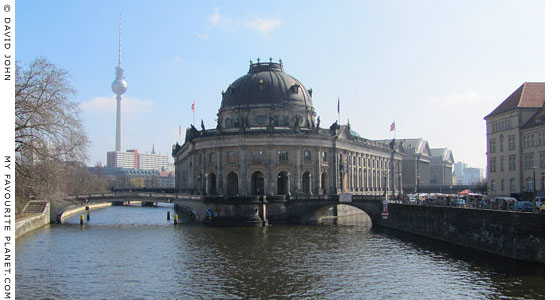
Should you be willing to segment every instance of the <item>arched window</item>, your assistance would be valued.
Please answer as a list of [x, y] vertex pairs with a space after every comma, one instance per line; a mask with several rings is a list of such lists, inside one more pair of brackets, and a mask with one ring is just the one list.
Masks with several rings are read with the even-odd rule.
[[280, 195], [286, 195], [288, 192], [288, 176], [287, 172], [283, 171], [279, 173], [277, 177], [277, 194]]
[[264, 195], [264, 176], [262, 172], [258, 171], [257, 171], [252, 174], [251, 178], [252, 192], [253, 195]]
[[328, 176], [326, 172], [323, 172], [321, 176], [321, 186], [323, 190], [323, 194], [327, 194], [328, 190]]
[[516, 185], [515, 178], [510, 178], [510, 192], [514, 192], [516, 189]]
[[236, 173], [232, 171], [227, 176], [226, 182], [227, 192], [228, 195], [237, 195], [238, 193], [238, 177]]
[[209, 176], [209, 193], [211, 194], [215, 194], [216, 192], [216, 175], [214, 173], [210, 173]]
[[311, 194], [312, 190], [311, 176], [309, 172], [305, 171], [307, 172], [304, 172], [302, 178], [302, 182], [303, 192], [306, 194]]
[[534, 191], [534, 181], [533, 177], [528, 177], [526, 180], [526, 191]]

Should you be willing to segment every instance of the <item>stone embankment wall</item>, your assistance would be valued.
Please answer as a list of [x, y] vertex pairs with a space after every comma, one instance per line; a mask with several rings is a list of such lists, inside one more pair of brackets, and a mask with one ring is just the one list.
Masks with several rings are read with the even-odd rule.
[[85, 213], [86, 211], [86, 206], [90, 210], [98, 209], [108, 207], [112, 205], [113, 204], [109, 202], [107, 203], [101, 203], [85, 205], [66, 210], [61, 213], [56, 221], [57, 222], [62, 223], [66, 219], [76, 214], [81, 213]]
[[396, 230], [436, 239], [484, 251], [519, 260], [545, 263], [545, 214], [459, 208], [451, 207], [410, 205], [389, 203], [389, 218], [385, 220], [381, 219], [378, 225]]
[[[16, 239], [31, 231], [44, 226], [50, 223], [50, 203], [37, 201], [30, 201], [23, 210], [22, 214], [23, 215], [16, 219], [15, 234]], [[34, 206], [38, 207], [40, 205], [41, 209], [38, 211], [31, 211], [28, 209], [30, 206]]]

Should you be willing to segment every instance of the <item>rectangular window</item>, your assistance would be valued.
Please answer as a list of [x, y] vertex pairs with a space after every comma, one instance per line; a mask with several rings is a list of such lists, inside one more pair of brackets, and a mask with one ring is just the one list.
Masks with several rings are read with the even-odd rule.
[[530, 147], [534, 147], [535, 145], [535, 136], [536, 135], [532, 134], [530, 136]]
[[326, 151], [325, 151], [323, 152], [322, 153], [322, 161], [324, 162], [328, 162], [328, 155]]
[[537, 137], [537, 146], [539, 146], [544, 145], [543, 136], [543, 132], [538, 132]]
[[509, 136], [508, 137], [508, 150], [515, 150], [515, 135], [511, 135]]
[[504, 150], [503, 139], [503, 135], [500, 135], [500, 152], [503, 152]]
[[504, 171], [505, 160], [503, 156], [501, 156], [500, 159], [500, 171]]
[[496, 189], [496, 187], [495, 180], [491, 180], [491, 191], [495, 191]]
[[492, 158], [490, 158], [490, 164], [489, 169], [490, 167], [490, 172], [496, 172], [496, 158], [494, 157]]
[[278, 153], [278, 157], [279, 161], [288, 161], [288, 152], [286, 151], [279, 151]]
[[542, 150], [539, 154], [539, 167], [542, 169], [546, 168], [545, 167], [545, 152], [543, 151]]
[[515, 178], [510, 178], [510, 192], [512, 192], [516, 190], [516, 185]]
[[210, 163], [214, 163], [215, 161], [215, 152], [211, 152], [210, 154], [209, 152], [208, 159]]
[[516, 156], [514, 155], [510, 155], [509, 158], [509, 170], [511, 171], [516, 170]]
[[304, 162], [311, 162], [311, 152], [309, 151], [304, 151], [303, 154], [304, 158]]
[[227, 160], [229, 161], [233, 161], [237, 160], [237, 152], [235, 151], [228, 151], [227, 154]]
[[264, 158], [264, 152], [262, 151], [252, 151], [251, 154], [253, 161], [262, 161]]
[[489, 142], [489, 152], [491, 153], [495, 153], [496, 151], [496, 143], [495, 139], [491, 139]]
[[533, 168], [534, 164], [533, 159], [533, 153], [529, 153], [531, 154], [525, 154], [525, 169], [529, 169]]

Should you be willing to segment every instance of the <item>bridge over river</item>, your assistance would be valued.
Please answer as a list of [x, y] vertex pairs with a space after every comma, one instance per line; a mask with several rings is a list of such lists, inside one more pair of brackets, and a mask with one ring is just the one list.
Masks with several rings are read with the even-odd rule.
[[389, 200], [387, 206], [389, 216], [386, 220], [380, 216], [384, 210], [384, 196], [379, 196], [340, 194], [341, 195], [304, 195], [286, 196], [282, 195], [254, 196], [206, 196], [154, 191], [129, 191], [79, 195], [66, 198], [68, 200], [92, 203], [110, 202], [116, 205], [124, 205], [133, 201], [138, 201], [150, 206], [158, 202], [172, 202], [181, 222], [186, 223], [200, 223], [219, 226], [261, 226], [269, 224], [295, 223], [300, 224], [317, 224], [326, 217], [336, 220], [337, 215], [337, 206], [342, 204], [358, 208], [367, 214], [374, 226], [379, 226], [456, 244], [520, 260], [544, 262], [545, 257], [544, 214], [457, 207], [418, 205], [405, 204]]
[[180, 219], [185, 222], [198, 222], [208, 224], [225, 226], [246, 225], [265, 225], [269, 223], [317, 223], [323, 216], [336, 216], [336, 205], [344, 204], [361, 209], [371, 218], [372, 222], [380, 219], [383, 196], [348, 195], [344, 198], [337, 195], [257, 196], [206, 196], [165, 192], [139, 191], [128, 190], [108, 193], [82, 194], [65, 198], [66, 201], [72, 201], [80, 203], [94, 203], [109, 202], [115, 205], [126, 205], [133, 202], [140, 202], [144, 205], [150, 206], [159, 202], [174, 203], [176, 209], [179, 213]]

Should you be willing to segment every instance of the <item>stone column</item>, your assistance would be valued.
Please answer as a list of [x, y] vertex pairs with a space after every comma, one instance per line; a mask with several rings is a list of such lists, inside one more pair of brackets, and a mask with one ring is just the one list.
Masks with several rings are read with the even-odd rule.
[[291, 177], [289, 172], [287, 172], [287, 176], [286, 177], [287, 179], [286, 184], [286, 188], [287, 194], [289, 197], [292, 193], [291, 192], [291, 184], [290, 186]]
[[337, 195], [340, 191], [340, 184], [339, 180], [340, 176], [340, 166], [339, 155], [337, 151], [336, 152], [336, 147], [335, 145], [332, 149], [332, 163], [333, 161], [331, 168], [332, 183], [330, 187], [331, 192]]
[[219, 195], [225, 195], [223, 187], [224, 186], [223, 181], [223, 149], [220, 147], [218, 150], [218, 157], [217, 184], [217, 191]]
[[240, 180], [240, 185], [239, 194], [242, 195], [247, 195], [248, 193], [248, 176], [247, 171], [248, 166], [247, 157], [247, 147], [244, 145], [240, 147], [239, 151], [238, 160], [238, 164], [240, 172], [238, 180]]
[[311, 174], [309, 174], [308, 182], [309, 186], [309, 189], [308, 194], [311, 195], [313, 194], [313, 175]]
[[207, 178], [206, 169], [206, 153], [202, 151], [201, 156], [202, 160], [201, 161], [202, 168], [201, 169], [201, 194], [205, 194], [206, 193], [207, 185], [206, 176]]
[[274, 160], [276, 156], [275, 155], [273, 146], [269, 145], [267, 149], [267, 159], [268, 171], [266, 175], [268, 184], [266, 182], [265, 185], [266, 190], [265, 194], [276, 194], [276, 192], [275, 188], [277, 183], [277, 179], [275, 175], [275, 162]]
[[321, 194], [322, 188], [321, 180], [322, 178], [321, 166], [322, 160], [322, 149], [318, 148], [317, 154], [317, 158], [316, 163], [317, 161], [316, 167], [316, 171], [315, 180], [317, 188], [316, 191], [317, 194]]
[[205, 195], [209, 195], [209, 177], [207, 173], [205, 173], [204, 176], [205, 189], [204, 190]]
[[301, 178], [302, 178], [301, 169], [301, 158], [302, 154], [301, 147], [294, 147], [294, 167], [293, 169], [295, 173], [294, 175], [296, 179], [295, 184], [296, 192], [302, 191]]

